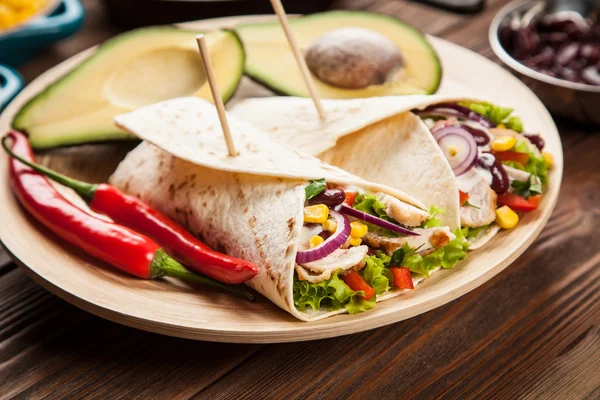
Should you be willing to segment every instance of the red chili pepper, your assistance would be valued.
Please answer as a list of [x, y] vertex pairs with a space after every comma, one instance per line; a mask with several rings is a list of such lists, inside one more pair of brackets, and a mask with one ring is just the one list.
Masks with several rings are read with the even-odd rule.
[[354, 291], [360, 291], [364, 292], [364, 295], [360, 295], [358, 296], [366, 300], [370, 300], [376, 293], [375, 291], [364, 279], [357, 271], [352, 270], [348, 273], [341, 275], [342, 278], [347, 285]]
[[506, 206], [510, 207], [513, 211], [529, 212], [537, 209], [541, 201], [542, 195], [531, 196], [528, 198], [512, 193], [507, 193], [499, 195], [497, 201], [500, 206]]
[[460, 205], [461, 207], [465, 205], [467, 203], [469, 199], [469, 195], [459, 190], [459, 197]]
[[[195, 271], [229, 284], [237, 284], [242, 283], [256, 276], [258, 272], [257, 267], [252, 263], [214, 251], [193, 236], [182, 227], [160, 212], [154, 209], [135, 197], [127, 195], [107, 184], [90, 184], [67, 177], [23, 158], [24, 154], [14, 150], [12, 152], [4, 145], [6, 151], [11, 155], [38, 172], [72, 189], [88, 202], [91, 209], [96, 212], [107, 215], [116, 223], [130, 228], [149, 237], [161, 245], [166, 252]], [[22, 137], [23, 143], [27, 145], [27, 140], [22, 134], [13, 133]], [[31, 154], [30, 148], [27, 154]]]
[[348, 206], [352, 207], [354, 204], [355, 200], [357, 196], [357, 192], [346, 192], [345, 195], [345, 202]]
[[492, 153], [498, 161], [513, 161], [525, 166], [530, 158], [529, 154], [520, 152], [512, 151], [502, 151], [498, 152], [494, 151]]
[[411, 273], [409, 268], [403, 267], [391, 267], [390, 270], [393, 276], [393, 283], [395, 287], [402, 289], [414, 289]]
[[[96, 217], [75, 206], [54, 189], [47, 178], [13, 157], [9, 164], [10, 181], [14, 193], [24, 208], [46, 227], [68, 242], [84, 250], [91, 255], [139, 278], [150, 279], [167, 276], [198, 282], [229, 291], [252, 300], [253, 295], [236, 287], [225, 285], [212, 279], [191, 272], [169, 256], [151, 239], [123, 226]], [[12, 132], [2, 140], [3, 147], [9, 151], [6, 141], [8, 137], [12, 139], [14, 152], [22, 155], [24, 160], [33, 160], [33, 154], [27, 138], [20, 133]]]

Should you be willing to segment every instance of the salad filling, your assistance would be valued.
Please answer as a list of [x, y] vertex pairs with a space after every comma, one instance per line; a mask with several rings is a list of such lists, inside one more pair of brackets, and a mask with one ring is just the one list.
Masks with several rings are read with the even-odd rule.
[[433, 208], [427, 212], [385, 193], [370, 193], [357, 188], [329, 184], [322, 179], [312, 181], [305, 188], [306, 200], [304, 210], [304, 219], [296, 261], [293, 291], [295, 306], [301, 311], [310, 308], [316, 311], [323, 307], [332, 310], [345, 308], [351, 313], [364, 311], [374, 307], [377, 297], [393, 289], [410, 290], [419, 281], [441, 267], [452, 268], [460, 260], [465, 258], [468, 245], [461, 230], [452, 231], [447, 227], [442, 227], [438, 216], [444, 210]]
[[442, 149], [454, 172], [458, 183], [461, 208], [461, 224], [470, 240], [485, 232], [485, 228], [495, 225], [508, 230], [517, 225], [520, 214], [536, 210], [543, 195], [543, 186], [548, 183], [548, 172], [552, 165], [552, 156], [544, 151], [544, 141], [540, 135], [524, 133], [521, 119], [513, 114], [513, 109], [500, 107], [484, 102], [457, 102], [436, 104], [414, 112], [421, 117]]

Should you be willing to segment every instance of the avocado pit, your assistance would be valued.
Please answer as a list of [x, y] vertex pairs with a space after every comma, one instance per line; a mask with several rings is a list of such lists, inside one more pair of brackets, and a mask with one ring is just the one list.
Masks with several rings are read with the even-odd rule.
[[318, 38], [310, 47], [305, 56], [308, 67], [319, 79], [333, 86], [348, 89], [360, 89], [375, 85], [380, 85], [397, 79], [405, 64], [403, 56], [399, 48], [389, 39], [383, 35], [367, 29], [352, 27], [332, 30]]

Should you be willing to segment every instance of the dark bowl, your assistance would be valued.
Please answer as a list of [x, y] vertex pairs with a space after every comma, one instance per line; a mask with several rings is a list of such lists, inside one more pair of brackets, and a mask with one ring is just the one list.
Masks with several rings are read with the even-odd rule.
[[[269, 0], [133, 0], [104, 0], [110, 15], [117, 24], [126, 27], [134, 27], [190, 21], [194, 20], [236, 15], [263, 14], [274, 13]], [[334, 0], [282, 0], [287, 13], [292, 14], [296, 13], [301, 14], [323, 11], [329, 7]]]
[[489, 39], [493, 50], [497, 57], [520, 77], [522, 81], [534, 91], [554, 115], [573, 119], [580, 122], [600, 125], [600, 87], [567, 81], [549, 76], [529, 68], [513, 58], [502, 46], [499, 39], [499, 28], [515, 13], [522, 14], [540, 1], [534, 0], [518, 0], [510, 3], [500, 10], [493, 20], [489, 30]]

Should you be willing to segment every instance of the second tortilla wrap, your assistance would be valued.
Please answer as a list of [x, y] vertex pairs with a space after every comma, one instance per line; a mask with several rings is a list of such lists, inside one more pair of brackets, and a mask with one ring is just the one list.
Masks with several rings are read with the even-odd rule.
[[[468, 98], [459, 96], [417, 96], [375, 97], [366, 99], [322, 100], [327, 117], [325, 121], [319, 119], [311, 99], [291, 97], [269, 97], [243, 100], [231, 110], [232, 114], [262, 129], [278, 140], [370, 181], [378, 182], [401, 190], [423, 201], [427, 207], [436, 206], [444, 209], [443, 222], [453, 229], [460, 226], [460, 203], [458, 195], [459, 190], [454, 173], [442, 151], [421, 118], [409, 111], [416, 109], [421, 109], [433, 104], [464, 100]], [[496, 225], [492, 225], [476, 239], [471, 241], [471, 249], [479, 248], [490, 240], [499, 230]]]
[[[345, 312], [344, 308], [335, 311], [317, 310], [299, 311], [294, 305], [293, 290], [295, 261], [303, 219], [303, 209], [306, 196], [304, 190], [308, 179], [324, 178], [329, 182], [357, 187], [368, 191], [386, 193], [419, 209], [426, 209], [421, 202], [395, 189], [379, 184], [371, 183], [279, 143], [251, 126], [233, 119], [229, 120], [240, 155], [229, 158], [222, 136], [216, 112], [211, 104], [196, 98], [183, 98], [160, 103], [115, 118], [119, 126], [146, 141], [131, 152], [119, 166], [111, 178], [111, 183], [128, 193], [135, 195], [175, 219], [213, 248], [258, 264], [260, 274], [249, 282], [251, 286], [300, 320], [310, 321]], [[396, 296], [404, 291], [396, 290], [377, 297], [377, 302]], [[416, 284], [423, 276], [414, 276]]]

